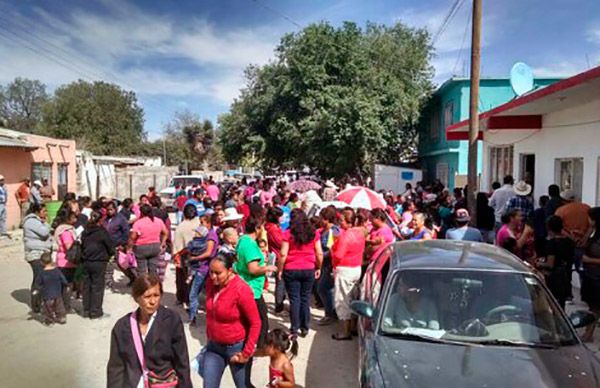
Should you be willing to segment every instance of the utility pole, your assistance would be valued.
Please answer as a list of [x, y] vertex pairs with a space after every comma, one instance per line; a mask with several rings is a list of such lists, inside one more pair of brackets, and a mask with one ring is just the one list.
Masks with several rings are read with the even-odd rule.
[[476, 199], [475, 194], [478, 189], [478, 178], [477, 174], [478, 150], [479, 118], [478, 106], [479, 100], [480, 66], [481, 21], [482, 17], [482, 0], [473, 0], [472, 15], [472, 33], [471, 56], [470, 89], [469, 130], [468, 165], [468, 182], [467, 199], [470, 216], [473, 223], [476, 221]]

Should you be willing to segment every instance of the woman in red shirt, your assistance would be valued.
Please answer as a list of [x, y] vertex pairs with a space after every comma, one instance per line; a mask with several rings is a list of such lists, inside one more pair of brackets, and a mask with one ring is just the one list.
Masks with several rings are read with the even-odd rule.
[[332, 260], [334, 271], [334, 299], [336, 312], [342, 324], [342, 333], [332, 334], [332, 338], [336, 340], [348, 340], [352, 339], [351, 328], [352, 313], [350, 309], [350, 303], [353, 298], [353, 292], [356, 286], [360, 281], [362, 261], [366, 243], [365, 235], [361, 227], [354, 227], [355, 219], [355, 212], [351, 209], [343, 211], [339, 220], [339, 224], [342, 231], [332, 248]]
[[[280, 223], [280, 219], [283, 215], [282, 209], [276, 206], [267, 209], [265, 229], [267, 234], [267, 239], [269, 251], [275, 254], [276, 262], [279, 262], [281, 255], [281, 250], [284, 238]], [[283, 279], [276, 278], [275, 297], [275, 313], [280, 313], [284, 310], [285, 290]]]
[[210, 280], [206, 286], [206, 331], [208, 341], [203, 363], [205, 388], [219, 388], [224, 369], [229, 365], [236, 388], [246, 388], [246, 371], [248, 360], [253, 356], [261, 326], [261, 321], [251, 288], [233, 272], [234, 257], [218, 255], [210, 262]]
[[298, 333], [302, 337], [307, 336], [310, 317], [310, 297], [314, 281], [320, 277], [320, 269], [323, 259], [323, 253], [320, 241], [320, 237], [304, 212], [300, 209], [294, 209], [291, 213], [290, 228], [285, 234], [281, 249], [281, 255], [278, 266], [278, 277], [284, 279], [285, 285], [290, 302], [291, 330], [292, 334]]

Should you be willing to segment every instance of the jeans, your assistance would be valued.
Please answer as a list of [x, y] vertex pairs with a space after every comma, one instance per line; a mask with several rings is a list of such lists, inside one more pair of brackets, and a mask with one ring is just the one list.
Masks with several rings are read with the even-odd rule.
[[58, 267], [64, 276], [68, 284], [67, 286], [63, 288], [63, 296], [64, 306], [67, 312], [71, 312], [71, 296], [73, 289], [73, 284], [75, 276], [75, 272], [77, 268], [72, 268]]
[[158, 265], [159, 257], [161, 252], [161, 248], [159, 242], [154, 244], [140, 245], [134, 247], [134, 253], [136, 257], [137, 263], [137, 271], [138, 275], [146, 273], [152, 273], [158, 275]]
[[87, 261], [83, 263], [85, 271], [83, 281], [83, 291], [82, 295], [83, 299], [83, 311], [89, 313], [90, 318], [102, 317], [103, 313], [102, 307], [105, 287], [104, 288], [105, 271], [108, 263], [104, 261]]
[[323, 302], [326, 317], [336, 318], [336, 312], [334, 306], [334, 280], [332, 272], [333, 271], [332, 266], [331, 259], [328, 254], [324, 259], [322, 268], [321, 269], [321, 276], [318, 282], [318, 292], [322, 302]]
[[248, 364], [229, 363], [230, 358], [235, 354], [242, 351], [245, 342], [243, 341], [230, 345], [219, 344], [209, 340], [204, 360], [204, 375], [203, 384], [204, 388], [216, 388], [220, 387], [221, 379], [225, 368], [229, 365], [234, 382], [236, 388], [246, 388], [246, 380], [245, 371]]
[[189, 291], [189, 319], [191, 320], [195, 319], [197, 313], [199, 302], [199, 295], [204, 285], [206, 280], [207, 274], [201, 274], [196, 271], [193, 276], [193, 279]]
[[276, 277], [275, 282], [275, 312], [279, 312], [283, 311], [285, 298], [286, 297], [285, 284], [283, 278], [280, 281], [279, 277]]
[[6, 226], [6, 219], [7, 215], [6, 206], [3, 202], [1, 205], [0, 203], [0, 236], [2, 236], [7, 235]]
[[312, 287], [315, 279], [315, 272], [312, 268], [311, 270], [284, 270], [283, 275], [288, 296], [290, 303], [291, 329], [292, 333], [296, 333], [300, 329], [308, 330], [310, 319], [310, 299]]
[[44, 268], [42, 264], [41, 265], [41, 260], [37, 259], [37, 260], [28, 261], [28, 263], [31, 267], [33, 274], [33, 278], [32, 283], [30, 289], [30, 300], [31, 308], [32, 312], [37, 313], [41, 311], [42, 298], [40, 293], [41, 291], [37, 288], [36, 284], [37, 276], [42, 272]]

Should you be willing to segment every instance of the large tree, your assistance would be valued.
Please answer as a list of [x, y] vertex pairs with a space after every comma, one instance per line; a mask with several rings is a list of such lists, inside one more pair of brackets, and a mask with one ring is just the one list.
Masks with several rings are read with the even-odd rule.
[[187, 110], [179, 112], [176, 112], [172, 120], [165, 125], [164, 133], [162, 138], [145, 146], [142, 153], [148, 155], [156, 155], [165, 153], [167, 158], [166, 163], [170, 165], [175, 165], [189, 170], [200, 169], [206, 166], [214, 167], [218, 167], [222, 164], [222, 160], [219, 147], [215, 143], [215, 133], [213, 123], [209, 120], [201, 120], [198, 115]]
[[39, 81], [22, 78], [16, 78], [14, 81], [4, 87], [0, 86], [0, 125], [20, 131], [31, 133], [36, 132], [41, 116], [42, 106], [47, 102], [48, 98], [45, 85]]
[[432, 68], [429, 62], [433, 53], [427, 31], [407, 27], [400, 23], [391, 27], [369, 24], [363, 30], [353, 23], [345, 23], [340, 29], [323, 22], [309, 26], [299, 33], [285, 35], [276, 51], [276, 60], [262, 67], [249, 67], [246, 71], [247, 84], [240, 96], [231, 106], [230, 112], [220, 117], [220, 142], [227, 161], [238, 162], [250, 158], [259, 160], [263, 167], [308, 165], [324, 174], [337, 175], [368, 171], [374, 162], [397, 163], [413, 155], [416, 136], [414, 128], [422, 104], [431, 91]]
[[131, 91], [125, 91], [116, 85], [104, 82], [95, 82], [91, 83], [80, 80], [57, 89], [54, 96], [43, 108], [43, 133], [57, 138], [74, 139], [78, 142], [78, 147], [96, 154], [105, 155], [109, 154], [124, 155], [136, 153], [141, 144], [145, 140], [143, 110], [138, 104], [136, 94]]

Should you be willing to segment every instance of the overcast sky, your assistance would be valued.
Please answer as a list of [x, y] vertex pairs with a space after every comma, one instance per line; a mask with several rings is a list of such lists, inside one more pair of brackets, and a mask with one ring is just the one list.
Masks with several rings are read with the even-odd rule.
[[[414, 26], [428, 28], [435, 36], [455, 0], [216, 0], [128, 1], [122, 0], [84, 1], [0, 1], [0, 83], [5, 84], [18, 76], [41, 80], [51, 89], [79, 78], [90, 80], [102, 79], [136, 91], [145, 112], [145, 126], [151, 139], [160, 136], [163, 126], [177, 110], [188, 109], [211, 121], [227, 110], [243, 83], [243, 69], [250, 64], [264, 64], [272, 57], [274, 48], [284, 33], [298, 31], [309, 23], [325, 20], [337, 25], [349, 19], [364, 27], [366, 21], [389, 24], [399, 21]], [[600, 64], [600, 0], [484, 0], [482, 75], [506, 77], [513, 62], [523, 61], [532, 66], [536, 76], [570, 75]], [[453, 75], [467, 75], [469, 62], [471, 0], [462, 0], [458, 11], [436, 41], [435, 80], [439, 84]]]

